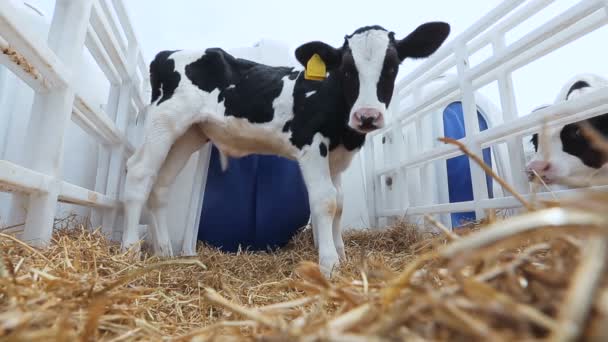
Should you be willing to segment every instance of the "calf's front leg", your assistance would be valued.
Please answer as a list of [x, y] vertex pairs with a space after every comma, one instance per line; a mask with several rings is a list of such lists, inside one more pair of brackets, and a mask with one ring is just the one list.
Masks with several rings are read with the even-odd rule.
[[321, 271], [326, 277], [330, 277], [333, 269], [339, 265], [339, 257], [334, 244], [332, 229], [333, 222], [337, 206], [337, 192], [331, 178], [327, 153], [324, 155], [320, 153], [319, 144], [328, 144], [317, 137], [312, 143], [303, 153], [299, 161], [303, 177], [307, 187], [313, 228], [318, 246], [319, 260], [319, 264]]
[[332, 177], [332, 181], [335, 187], [337, 192], [336, 201], [336, 212], [334, 216], [333, 223], [333, 228], [332, 226], [334, 244], [337, 252], [340, 258], [344, 260], [346, 259], [345, 249], [342, 234], [341, 223], [341, 219], [343, 211], [343, 194], [341, 184], [341, 175], [337, 174]]

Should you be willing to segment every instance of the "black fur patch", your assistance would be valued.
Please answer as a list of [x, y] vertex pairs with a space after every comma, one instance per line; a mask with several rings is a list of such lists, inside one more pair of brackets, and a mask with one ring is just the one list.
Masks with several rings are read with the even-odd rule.
[[292, 71], [291, 73], [290, 71], [289, 78], [291, 80], [296, 80], [300, 73], [300, 71]]
[[215, 48], [206, 50], [205, 54], [198, 60], [186, 66], [186, 76], [201, 90], [208, 92], [219, 89], [218, 101], [224, 101], [225, 109], [225, 115], [241, 118], [245, 118], [252, 123], [262, 123], [272, 121], [274, 112], [273, 106], [273, 100], [279, 96], [283, 87], [282, 77], [288, 76], [293, 77], [293, 68], [281, 67], [271, 67], [243, 59], [238, 59], [221, 49]]
[[428, 22], [417, 27], [414, 31], [404, 38], [396, 42], [396, 48], [398, 52], [400, 60], [404, 60], [406, 58], [420, 58], [427, 57], [437, 50], [449, 35], [451, 29], [449, 24], [441, 22]]
[[355, 61], [349, 48], [344, 54], [342, 65], [339, 71], [340, 75], [342, 79], [343, 91], [343, 96], [345, 100], [345, 106], [346, 110], [350, 112], [357, 99], [359, 95], [360, 83], [358, 69], [356, 68]]
[[175, 64], [173, 60], [169, 59], [170, 55], [178, 50], [173, 51], [163, 51], [158, 53], [150, 65], [150, 81], [152, 94], [151, 99], [152, 104], [160, 98], [157, 104], [158, 105], [172, 97], [181, 79], [180, 73], [175, 70]]
[[325, 143], [320, 143], [319, 146], [320, 154], [322, 157], [326, 157], [328, 153], [327, 146], [326, 147]]
[[[533, 134], [531, 139], [530, 141], [533, 145], [536, 153], [537, 151], [538, 153], [539, 138], [538, 133], [534, 133], [536, 134]], [[542, 106], [533, 110], [532, 112], [535, 112], [545, 108], [550, 107], [547, 105], [543, 105], [545, 106]]]
[[393, 47], [389, 47], [387, 50], [382, 70], [376, 87], [377, 91], [378, 100], [383, 103], [388, 107], [393, 93], [395, 82], [396, 77], [399, 69], [400, 61], [396, 51]]
[[288, 120], [284, 125], [282, 129], [283, 132], [288, 132], [290, 129], [292, 120]]
[[538, 133], [535, 133], [530, 140], [531, 143], [533, 144], [535, 152], [538, 152], [538, 146], [539, 142], [538, 140], [539, 138]]
[[579, 80], [572, 85], [567, 94], [566, 98], [568, 98], [573, 91], [578, 90], [584, 88], [590, 87], [589, 83], [588, 83], [585, 81]]
[[218, 48], [207, 49], [204, 54], [196, 61], [186, 66], [185, 69], [186, 76], [200, 89], [206, 92], [210, 92], [216, 89], [225, 90], [229, 85], [234, 83], [235, 79], [239, 75], [234, 75], [236, 60], [233, 56]]
[[[580, 122], [569, 124], [564, 126], [560, 133], [560, 137], [563, 147], [563, 151], [580, 159], [586, 166], [597, 169], [602, 167], [608, 160], [608, 156], [602, 151], [597, 149], [592, 145], [590, 140], [585, 137], [579, 125]], [[604, 138], [608, 138], [608, 113], [585, 120], [589, 125], [601, 134]]]
[[369, 25], [371, 26], [366, 26], [356, 29], [351, 35], [347, 35], [346, 38], [350, 39], [351, 38], [355, 35], [363, 33], [367, 31], [374, 30], [388, 31], [385, 28], [379, 25]]
[[[583, 164], [592, 168], [600, 168], [608, 161], [608, 157], [606, 154], [592, 146], [591, 141], [584, 136], [579, 125], [582, 121], [565, 125], [560, 132], [560, 138], [562, 145], [562, 150], [566, 153], [570, 154], [580, 159]], [[588, 119], [587, 123], [606, 138], [608, 138], [608, 113]], [[531, 139], [531, 142], [534, 146], [535, 152], [538, 152], [539, 140], [539, 134], [534, 134]]]
[[[341, 144], [348, 150], [352, 151], [361, 147], [365, 140], [365, 135], [355, 131], [348, 126], [349, 112], [343, 95], [344, 93], [342, 83], [337, 74], [330, 72], [329, 77], [322, 82], [305, 80], [303, 74], [298, 77], [294, 90], [294, 117], [291, 126], [292, 135], [291, 142], [298, 148], [311, 144], [315, 134], [319, 133], [330, 139], [329, 150], [331, 151]], [[315, 96], [307, 98], [305, 94], [311, 91], [316, 91]]]
[[[280, 95], [284, 85], [282, 79], [291, 73], [292, 68], [283, 68], [271, 67], [259, 64], [255, 64], [245, 69], [240, 67], [239, 78], [235, 86], [224, 93], [226, 110], [224, 114], [245, 119], [253, 123], [262, 123], [272, 121], [274, 113], [273, 105], [273, 101]], [[245, 62], [250, 62], [238, 59], [239, 64]]]

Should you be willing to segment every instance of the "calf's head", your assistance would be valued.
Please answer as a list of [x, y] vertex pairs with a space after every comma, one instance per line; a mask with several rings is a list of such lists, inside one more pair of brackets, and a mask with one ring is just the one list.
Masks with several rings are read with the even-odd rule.
[[[542, 178], [545, 183], [552, 184], [564, 178], [575, 177], [585, 178], [594, 174], [608, 162], [608, 156], [605, 151], [597, 148], [591, 139], [584, 134], [583, 128], [585, 124], [604, 137], [608, 137], [608, 114], [604, 114], [584, 121], [568, 124], [561, 127], [548, 129], [546, 145], [540, 144], [538, 134], [534, 134], [531, 141], [534, 146], [536, 154], [527, 166], [527, 170], [530, 182], [538, 176]], [[542, 157], [548, 155], [548, 160]], [[545, 147], [549, 151], [544, 151]]]
[[[603, 151], [595, 146], [593, 142], [583, 131], [583, 124], [594, 130], [602, 136], [608, 137], [608, 114], [604, 114], [592, 118], [558, 127], [552, 127], [546, 130], [545, 144], [540, 143], [538, 134], [534, 134], [531, 140], [536, 153], [526, 168], [530, 182], [539, 177], [547, 184], [552, 184], [568, 178], [588, 178], [594, 174], [608, 162], [608, 155]], [[593, 78], [586, 77], [587, 80], [579, 80], [561, 90], [557, 100], [563, 99], [568, 101], [593, 91], [604, 85], [599, 82], [592, 82]], [[535, 110], [548, 107], [544, 106]]]
[[314, 54], [318, 54], [325, 63], [329, 73], [334, 73], [342, 85], [344, 99], [349, 112], [348, 125], [353, 129], [361, 133], [365, 133], [384, 127], [384, 114], [390, 103], [400, 63], [407, 58], [419, 58], [428, 57], [438, 49], [449, 35], [450, 27], [447, 23], [439, 22], [430, 22], [420, 26], [403, 39], [396, 39], [392, 33], [379, 26], [368, 26], [360, 28], [345, 37], [343, 47], [335, 48], [325, 43], [318, 41], [306, 43], [295, 50], [296, 58], [304, 67]]

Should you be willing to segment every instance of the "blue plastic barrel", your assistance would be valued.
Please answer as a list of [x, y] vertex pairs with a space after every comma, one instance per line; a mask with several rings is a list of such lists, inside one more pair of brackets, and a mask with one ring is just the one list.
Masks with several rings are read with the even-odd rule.
[[279, 248], [287, 244], [300, 228], [307, 224], [310, 214], [307, 192], [297, 163], [281, 157], [262, 155], [252, 155], [238, 159], [230, 158], [228, 168], [224, 173], [220, 167], [219, 153], [213, 146], [211, 155], [198, 234], [198, 239], [228, 252], [234, 252], [239, 248], [253, 250], [263, 250]]
[[[463, 155], [447, 160], [448, 188], [450, 203], [469, 201], [473, 200], [473, 193], [470, 169], [470, 165], [468, 156]], [[454, 102], [445, 108], [443, 116], [444, 135], [449, 138], [458, 139], [464, 138], [465, 134], [463, 110], [461, 102]], [[473, 221], [477, 218], [474, 212], [464, 212], [460, 213], [451, 213], [452, 227], [456, 227], [465, 222]], [[479, 131], [483, 131], [488, 128], [487, 123], [481, 112], [478, 110]], [[491, 151], [489, 147], [482, 150], [484, 162], [491, 167]], [[488, 188], [489, 197], [493, 198], [492, 180], [490, 176], [486, 174], [486, 184]]]

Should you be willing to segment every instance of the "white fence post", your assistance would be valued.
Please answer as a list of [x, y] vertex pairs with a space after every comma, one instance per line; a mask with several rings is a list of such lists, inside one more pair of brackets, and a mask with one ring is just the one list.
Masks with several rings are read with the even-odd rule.
[[[394, 183], [394, 191], [396, 191], [398, 198], [397, 203], [401, 212], [399, 219], [402, 219], [409, 205], [410, 201], [407, 184], [407, 169], [399, 168], [396, 173]], [[393, 133], [394, 142], [395, 160], [397, 165], [404, 161], [406, 157], [404, 153], [406, 151], [406, 146], [402, 128], [398, 127]]]
[[379, 182], [379, 178], [376, 174], [374, 146], [374, 141], [372, 137], [369, 137], [364, 145], [364, 149], [366, 177], [366, 192], [369, 215], [369, 222], [372, 227], [376, 227], [378, 222], [376, 194], [379, 191], [376, 187]]
[[[419, 166], [415, 168], [415, 173], [418, 180], [415, 185], [415, 194], [413, 198], [413, 204], [417, 206], [425, 204], [425, 200], [422, 194], [422, 187], [424, 183], [423, 167]], [[421, 152], [423, 147], [422, 132], [422, 123], [419, 117], [414, 121], [414, 136], [416, 143], [416, 154]]]
[[[137, 58], [139, 50], [135, 42], [129, 41], [127, 63], [128, 73], [123, 80], [119, 93], [120, 94], [116, 113], [116, 125], [121, 133], [126, 134], [129, 120], [129, 113], [133, 84], [133, 80], [137, 65]], [[112, 198], [119, 200], [121, 191], [120, 187], [121, 179], [125, 174], [125, 155], [126, 147], [124, 143], [112, 149], [109, 165], [109, 170], [107, 182], [106, 195]], [[103, 216], [102, 225], [102, 230], [106, 235], [111, 237], [114, 229], [117, 213], [120, 208], [115, 207], [106, 210]]]
[[[383, 189], [383, 199], [384, 197], [383, 206], [384, 209], [395, 209], [396, 205], [395, 192], [392, 183], [394, 177], [393, 174], [387, 174], [384, 178], [384, 184], [381, 184], [381, 188]], [[382, 137], [383, 160], [384, 166], [394, 166], [394, 161], [395, 155], [393, 155], [393, 132], [389, 130]], [[393, 219], [389, 217], [385, 220], [387, 224], [392, 224]]]
[[[396, 171], [386, 176], [385, 180], [386, 198], [385, 205], [386, 209], [399, 210], [403, 210], [405, 205], [404, 195], [407, 191], [404, 180], [404, 170], [397, 169]], [[390, 167], [396, 167], [402, 159], [401, 155], [404, 150], [403, 137], [400, 130], [397, 126], [396, 128], [387, 132], [383, 137], [383, 141], [385, 160], [388, 158]], [[391, 224], [395, 222], [399, 217], [395, 216], [388, 219], [388, 223]]]
[[[110, 158], [112, 146], [107, 144], [100, 144], [99, 148], [98, 157], [97, 171], [95, 185], [95, 191], [101, 193], [106, 193], [108, 184], [107, 183], [110, 171]], [[105, 108], [105, 112], [115, 123], [118, 109], [118, 104], [121, 89], [120, 84], [112, 84]], [[102, 220], [103, 214], [107, 209], [96, 209], [92, 211], [91, 222], [94, 227], [102, 226]]]
[[207, 179], [208, 171], [208, 167], [211, 155], [211, 148], [210, 144], [208, 144], [196, 153], [196, 165], [195, 178], [189, 204], [188, 218], [186, 222], [187, 229], [184, 233], [182, 244], [182, 256], [188, 256], [195, 255], [196, 253], [197, 232], [199, 227], [202, 211], [202, 207]]
[[[469, 68], [468, 54], [465, 42], [459, 41], [455, 47], [455, 52], [457, 60], [457, 69], [462, 96], [462, 103], [465, 127], [465, 136], [464, 141], [472, 153], [478, 156], [482, 156], [482, 151], [481, 146], [475, 139], [475, 135], [479, 134], [479, 123], [472, 80], [467, 77], [467, 72]], [[485, 211], [481, 208], [480, 201], [488, 198], [487, 184], [484, 171], [474, 162], [470, 159], [470, 167], [473, 195], [475, 206], [476, 219], [479, 220], [485, 217]]]
[[[34, 194], [30, 193], [23, 239], [35, 244], [45, 245], [50, 242], [60, 187], [61, 171], [63, 156], [64, 133], [71, 116], [75, 97], [74, 89], [69, 87], [54, 89], [47, 93], [37, 93], [35, 97], [30, 120], [26, 137], [26, 165], [32, 169], [50, 175], [53, 179], [53, 184], [50, 184], [48, 192]], [[78, 65], [81, 61], [84, 42], [92, 6], [92, 0], [57, 0], [54, 14], [49, 33], [48, 44], [62, 62], [71, 66]]]
[[[3, 130], [0, 130], [0, 159], [5, 159], [6, 149], [8, 142], [8, 133], [10, 125], [10, 121]], [[0, 66], [0, 89], [6, 89], [7, 73], [7, 69]], [[8, 107], [7, 102], [14, 100], [14, 97], [5, 95], [0, 92], [0, 108], [4, 108]], [[9, 114], [6, 119], [11, 120], [12, 116], [9, 111]], [[0, 118], [2, 118], [1, 114]]]
[[[529, 187], [527, 179], [524, 172], [525, 168], [525, 160], [523, 146], [521, 137], [517, 136], [513, 136], [506, 140], [510, 161], [511, 179], [509, 179], [518, 192], [523, 194], [528, 193]], [[515, 95], [513, 89], [512, 75], [503, 68], [500, 73], [498, 79], [499, 92], [504, 122], [510, 122], [516, 120], [518, 116]], [[498, 54], [504, 50], [506, 46], [504, 32], [494, 38], [493, 44], [494, 54]]]

